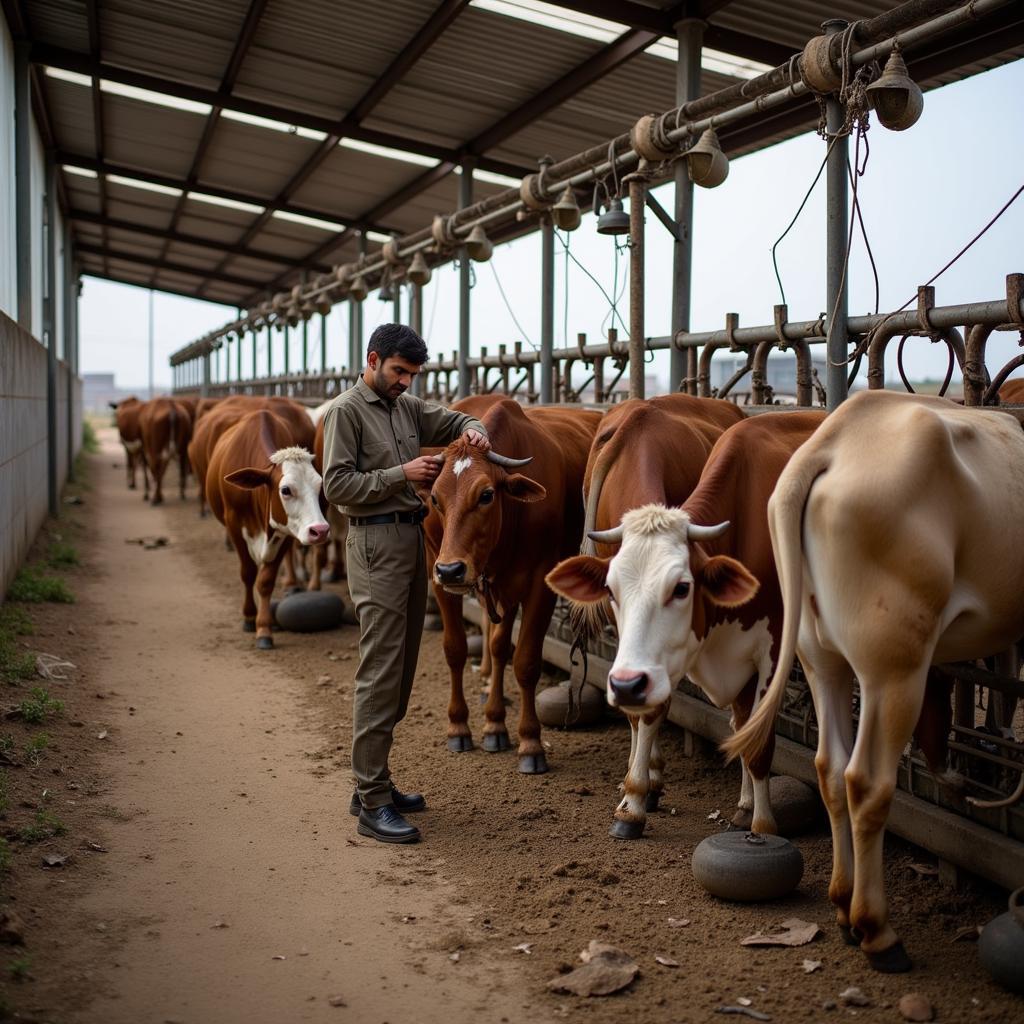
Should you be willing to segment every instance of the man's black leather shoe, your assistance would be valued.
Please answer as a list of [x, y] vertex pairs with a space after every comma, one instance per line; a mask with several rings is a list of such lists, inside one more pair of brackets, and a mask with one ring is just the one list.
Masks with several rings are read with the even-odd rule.
[[364, 808], [360, 811], [357, 826], [358, 833], [386, 843], [410, 843], [417, 842], [421, 835], [419, 829], [409, 823], [396, 809], [393, 805], [389, 804], [372, 810]]
[[[391, 790], [392, 803], [396, 809], [403, 814], [422, 811], [426, 809], [426, 801], [422, 794], [416, 793], [404, 794], [392, 785]], [[350, 803], [349, 813], [353, 816], [358, 816], [363, 808], [357, 791], [353, 793]]]

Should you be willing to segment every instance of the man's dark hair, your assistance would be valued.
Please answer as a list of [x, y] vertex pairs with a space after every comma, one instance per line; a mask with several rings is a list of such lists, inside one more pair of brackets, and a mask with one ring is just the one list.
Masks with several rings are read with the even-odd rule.
[[389, 323], [378, 326], [372, 333], [367, 348], [367, 353], [376, 352], [382, 361], [396, 355], [418, 366], [424, 364], [428, 358], [428, 350], [422, 338], [408, 326], [396, 323]]

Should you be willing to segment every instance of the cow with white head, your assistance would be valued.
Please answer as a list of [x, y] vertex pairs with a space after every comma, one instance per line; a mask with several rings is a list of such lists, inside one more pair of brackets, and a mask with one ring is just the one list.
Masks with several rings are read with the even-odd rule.
[[[560, 563], [546, 578], [551, 588], [571, 601], [589, 605], [610, 599], [620, 642], [607, 682], [607, 701], [625, 711], [633, 726], [629, 770], [610, 834], [619, 839], [639, 838], [645, 829], [652, 746], [676, 687], [685, 676], [697, 684], [717, 707], [731, 706], [735, 726], [742, 725], [764, 695], [775, 665], [782, 619], [782, 606], [767, 525], [767, 504], [776, 480], [791, 455], [824, 418], [815, 411], [764, 415], [742, 421], [725, 431], [713, 448], [696, 489], [680, 509], [651, 504], [626, 513], [616, 529], [589, 534], [594, 542], [622, 545], [612, 558], [581, 555]], [[762, 832], [777, 831], [767, 791], [773, 746], [745, 764], [739, 808], [752, 812], [752, 829]]]

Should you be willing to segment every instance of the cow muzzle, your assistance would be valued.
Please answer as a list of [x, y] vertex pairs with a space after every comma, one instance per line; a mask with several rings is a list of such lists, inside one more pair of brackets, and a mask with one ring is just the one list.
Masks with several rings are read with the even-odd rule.
[[462, 560], [448, 563], [435, 563], [434, 570], [437, 581], [444, 587], [455, 587], [462, 588], [467, 586], [467, 565]]
[[619, 706], [630, 706], [643, 705], [650, 681], [649, 676], [645, 673], [628, 674], [628, 669], [625, 673], [617, 674], [610, 674], [608, 678], [608, 689], [614, 705]]
[[307, 537], [305, 543], [309, 545], [319, 545], [327, 542], [330, 538], [330, 526], [325, 522], [311, 525], [306, 529]]

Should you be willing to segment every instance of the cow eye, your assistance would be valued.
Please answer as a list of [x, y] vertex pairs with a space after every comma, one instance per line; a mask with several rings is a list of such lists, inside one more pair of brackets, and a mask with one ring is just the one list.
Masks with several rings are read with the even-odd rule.
[[488, 488], [481, 493], [478, 504], [485, 505], [492, 503], [494, 496], [494, 491]]
[[281, 487], [280, 494], [284, 497], [288, 497], [292, 496], [292, 489], [286, 485]]
[[675, 599], [683, 599], [687, 597], [690, 591], [690, 584], [687, 582], [678, 582], [673, 591], [672, 597]]

